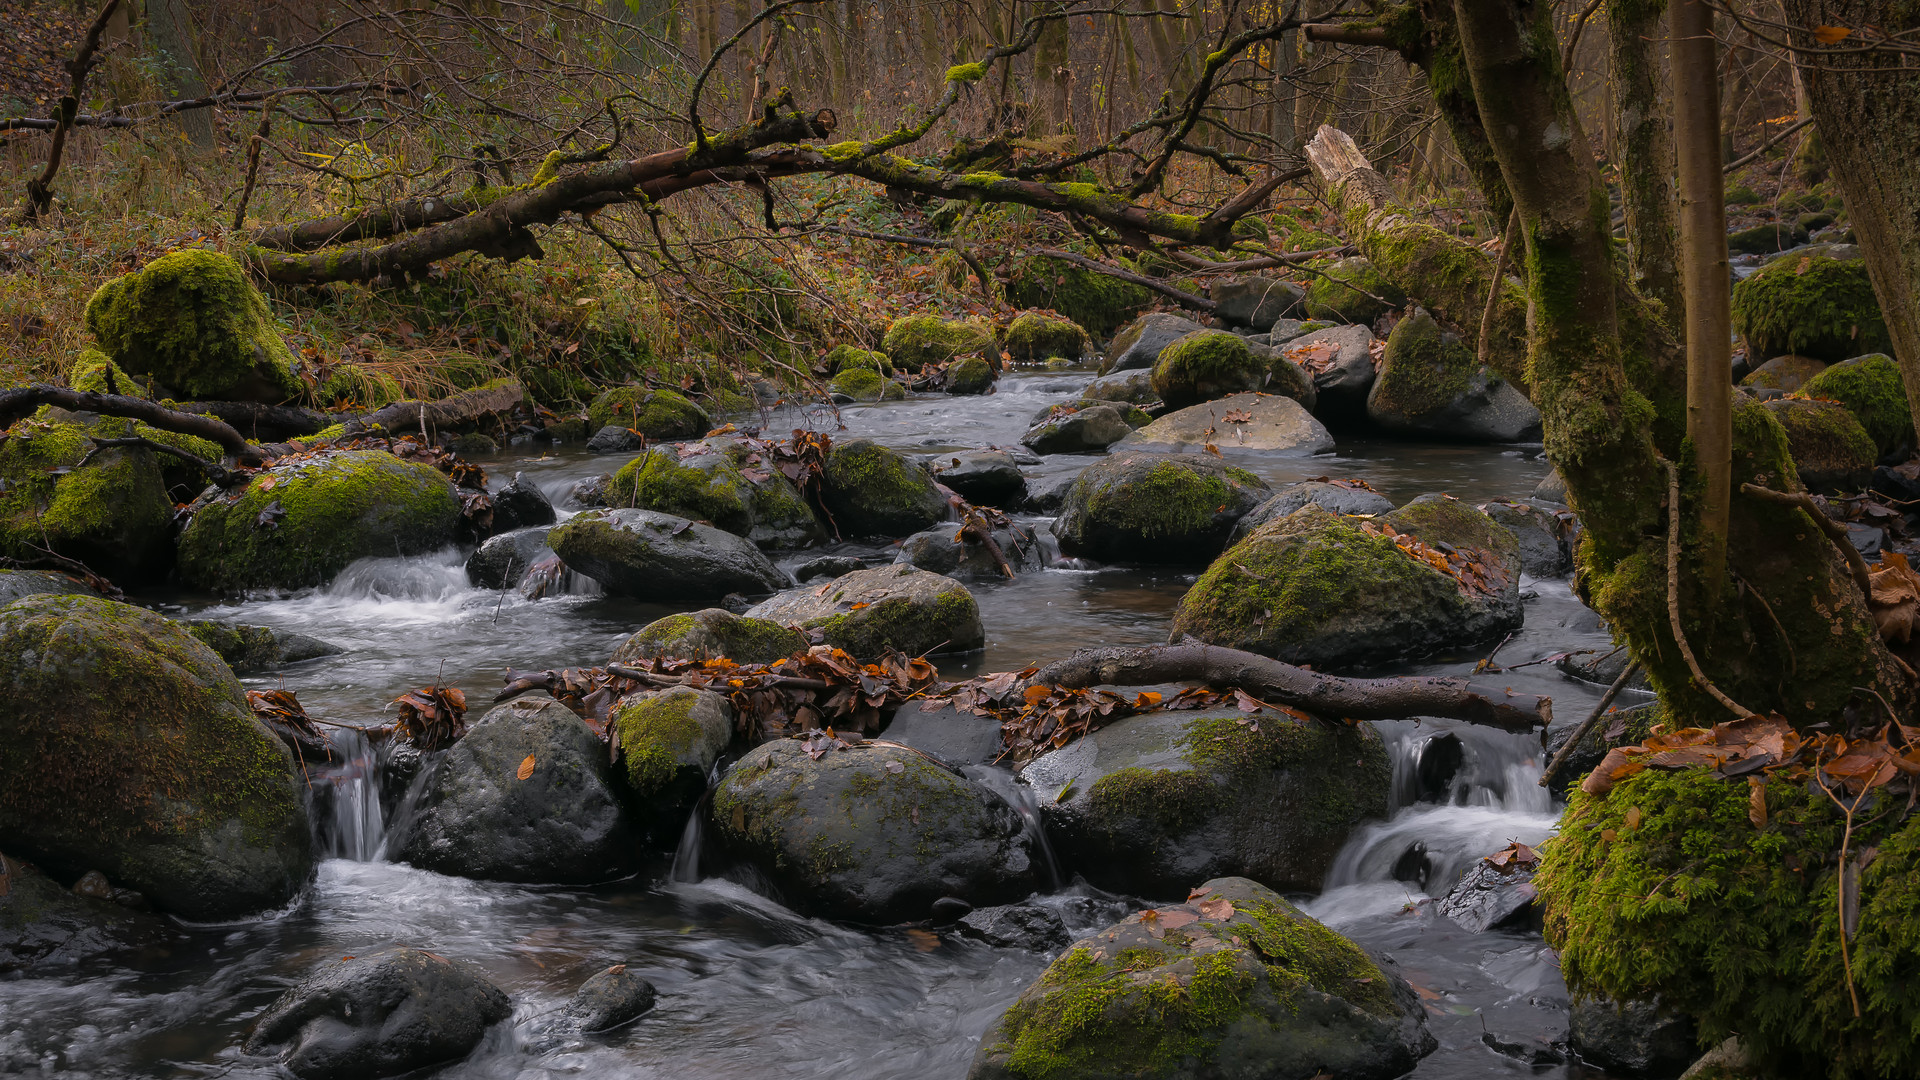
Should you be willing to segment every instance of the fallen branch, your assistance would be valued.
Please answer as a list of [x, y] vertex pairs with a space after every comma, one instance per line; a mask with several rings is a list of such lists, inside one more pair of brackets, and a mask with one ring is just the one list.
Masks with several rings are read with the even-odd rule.
[[0, 429], [9, 426], [47, 405], [77, 412], [88, 412], [140, 421], [158, 429], [195, 436], [213, 442], [241, 463], [258, 463], [265, 460], [262, 448], [249, 444], [239, 431], [219, 419], [183, 412], [140, 398], [80, 391], [39, 384], [0, 390]]
[[1814, 122], [1812, 116], [1788, 126], [1775, 134], [1749, 153], [1723, 167], [1723, 174], [1728, 174], [1756, 160], [1778, 143]]
[[1039, 669], [1023, 685], [1081, 688], [1099, 685], [1144, 685], [1191, 680], [1215, 687], [1239, 687], [1257, 698], [1334, 718], [1358, 720], [1388, 720], [1422, 716], [1441, 717], [1526, 733], [1551, 723], [1551, 698], [1509, 692], [1498, 698], [1474, 690], [1466, 679], [1435, 677], [1356, 679], [1320, 673], [1247, 652], [1199, 643], [1083, 651]]
[[1337, 257], [1354, 254], [1356, 249], [1349, 245], [1337, 245], [1310, 251], [1268, 255], [1228, 262], [1219, 262], [1205, 259], [1184, 251], [1176, 250], [1169, 252], [1172, 258], [1189, 267], [1207, 272], [1224, 273], [1241, 272], [1287, 266], [1320, 258]]
[[228, 424], [252, 439], [284, 439], [313, 434], [343, 419], [311, 408], [289, 405], [269, 405], [252, 402], [230, 401], [198, 401], [176, 403], [176, 408], [181, 412], [210, 415]]
[[[302, 96], [325, 97], [364, 92], [384, 93], [389, 96], [406, 96], [414, 93], [414, 87], [394, 83], [364, 82], [327, 86], [299, 86], [275, 90], [223, 94], [162, 102], [153, 114], [133, 117], [120, 111], [101, 114], [77, 114], [71, 119], [73, 127], [125, 128], [167, 118], [185, 112], [231, 104], [238, 105], [261, 102], [274, 97], [298, 95]], [[58, 131], [58, 118], [13, 117], [0, 120], [0, 131], [19, 130]], [[103, 16], [110, 13], [111, 3]]]
[[141, 436], [111, 438], [91, 437], [93, 446], [75, 467], [85, 466], [102, 450], [120, 447], [142, 447], [161, 454], [175, 457], [200, 468], [212, 482], [224, 488], [245, 482], [246, 476], [228, 469], [218, 462], [207, 460], [178, 447]]
[[[517, 379], [503, 380], [434, 401], [410, 400], [393, 403], [371, 413], [354, 416], [340, 421], [343, 430], [335, 441], [342, 441], [377, 432], [391, 434], [420, 430], [422, 445], [431, 445], [429, 432], [469, 424], [485, 416], [511, 412], [525, 400], [525, 389]], [[258, 449], [269, 456], [276, 456], [302, 449], [290, 443], [264, 444]]]
[[1870, 571], [1861, 554], [1852, 544], [1844, 525], [1831, 519], [1814, 501], [1811, 495], [1805, 492], [1789, 493], [1763, 487], [1750, 483], [1742, 483], [1741, 493], [1767, 501], [1803, 510], [1818, 528], [1831, 539], [1847, 562], [1854, 580], [1861, 590], [1863, 597], [1871, 598]]
[[1185, 292], [1149, 276], [1123, 270], [1078, 254], [1054, 249], [1037, 249], [1036, 254], [1073, 263], [1087, 268], [1099, 273], [1136, 284], [1166, 296], [1186, 308], [1212, 315], [1217, 312], [1217, 305], [1213, 300]]
[[1590, 731], [1598, 722], [1618, 695], [1641, 669], [1639, 661], [1629, 661], [1586, 719], [1572, 731], [1560, 749], [1546, 765], [1538, 782], [1541, 787], [1548, 786]]

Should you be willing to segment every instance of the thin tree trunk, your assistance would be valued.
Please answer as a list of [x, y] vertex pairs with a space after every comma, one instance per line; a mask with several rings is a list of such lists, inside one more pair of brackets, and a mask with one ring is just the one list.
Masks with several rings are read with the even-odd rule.
[[[166, 90], [176, 99], [206, 96], [208, 92], [195, 55], [193, 28], [184, 0], [149, 0], [146, 6], [148, 39], [160, 63]], [[197, 147], [210, 148], [215, 144], [211, 110], [193, 110], [178, 113], [172, 121]]]
[[1676, 248], [1677, 225], [1674, 202], [1674, 137], [1669, 134], [1667, 105], [1660, 92], [1660, 66], [1656, 43], [1664, 0], [1611, 0], [1608, 10], [1609, 50], [1614, 114], [1616, 118], [1630, 269], [1636, 287], [1665, 306], [1669, 319], [1677, 322], [1680, 302]]

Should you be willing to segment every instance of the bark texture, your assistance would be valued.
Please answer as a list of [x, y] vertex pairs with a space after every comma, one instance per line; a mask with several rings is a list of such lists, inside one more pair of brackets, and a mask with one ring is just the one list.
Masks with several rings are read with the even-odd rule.
[[1621, 153], [1622, 186], [1631, 280], [1644, 296], [1661, 302], [1670, 321], [1680, 312], [1679, 273], [1676, 254], [1677, 228], [1673, 182], [1675, 162], [1674, 141], [1668, 130], [1668, 111], [1660, 89], [1661, 76], [1659, 52], [1660, 22], [1667, 0], [1610, 0], [1608, 6], [1610, 79]]

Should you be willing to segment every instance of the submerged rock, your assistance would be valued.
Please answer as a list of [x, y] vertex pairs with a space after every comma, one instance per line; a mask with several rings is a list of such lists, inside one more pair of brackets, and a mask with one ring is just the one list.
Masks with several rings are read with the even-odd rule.
[[852, 439], [834, 445], [827, 458], [821, 479], [822, 498], [842, 537], [909, 535], [948, 518], [949, 506], [926, 471], [897, 452], [867, 439]]
[[1136, 453], [1121, 453], [1089, 467], [1077, 476], [1052, 527], [1063, 553], [1114, 562], [1199, 563], [1218, 555], [1234, 522], [1271, 493], [1266, 484], [1255, 475], [1208, 455]]
[[181, 533], [178, 544], [180, 576], [190, 585], [216, 591], [314, 586], [327, 583], [358, 558], [422, 554], [452, 544], [461, 515], [461, 499], [451, 481], [429, 465], [403, 460], [383, 451], [354, 450], [297, 459], [258, 472], [244, 488], [220, 496], [199, 509]]
[[1370, 727], [1331, 724], [1269, 712], [1254, 715], [1168, 711], [1125, 718], [1031, 761], [1020, 775], [1036, 792], [1054, 849], [1065, 865], [1102, 889], [1153, 898], [1179, 897], [1196, 881], [1227, 874], [1248, 877], [1278, 890], [1306, 892], [1319, 889], [1334, 858], [1355, 827], [1387, 816], [1391, 773], [1383, 743]]
[[651, 1009], [657, 997], [656, 987], [623, 964], [619, 963], [585, 980], [562, 1012], [568, 1028], [582, 1032], [608, 1031], [630, 1022]]
[[389, 842], [397, 860], [440, 873], [478, 879], [543, 884], [590, 884], [623, 876], [636, 868], [639, 852], [635, 833], [614, 790], [605, 745], [576, 714], [557, 702], [523, 700], [493, 708], [432, 766], [412, 813], [395, 822]]
[[689, 659], [727, 658], [743, 664], [768, 664], [807, 649], [806, 637], [796, 630], [765, 620], [740, 616], [721, 608], [709, 608], [659, 619], [635, 632], [613, 654], [610, 662], [624, 664], [647, 658], [666, 657]]
[[1312, 504], [1254, 531], [1214, 562], [1179, 603], [1172, 633], [1323, 669], [1343, 669], [1493, 642], [1522, 624], [1519, 548], [1512, 534], [1478, 511], [1446, 496], [1429, 494], [1379, 519], [1378, 526], [1418, 541], [1450, 564], [1447, 572], [1399, 546], [1400, 542]]
[[1332, 481], [1305, 481], [1285, 487], [1277, 494], [1261, 503], [1236, 522], [1230, 535], [1230, 543], [1237, 543], [1255, 530], [1271, 522], [1284, 518], [1307, 504], [1317, 505], [1336, 515], [1376, 515], [1391, 512], [1393, 503], [1370, 488]]
[[356, 1080], [392, 1076], [464, 1057], [479, 1043], [488, 1027], [510, 1016], [511, 1002], [476, 965], [418, 949], [402, 947], [328, 962], [280, 997], [262, 1016], [244, 1044], [248, 1053], [261, 1054], [278, 1049], [280, 1065], [300, 1080]]
[[242, 400], [276, 404], [293, 399], [305, 389], [293, 372], [293, 355], [278, 332], [265, 301], [238, 262], [224, 253], [192, 248], [164, 255], [137, 271], [104, 283], [88, 301], [86, 323], [104, 352], [126, 373], [153, 376], [167, 387], [191, 400]]
[[304, 887], [313, 867], [312, 839], [300, 777], [288, 749], [253, 717], [240, 684], [217, 655], [178, 624], [139, 608], [91, 596], [32, 596], [0, 608], [0, 681], [9, 688], [0, 705], [0, 831], [9, 852], [69, 878], [97, 869], [115, 886], [137, 890], [162, 911], [195, 921], [236, 919], [285, 906]]
[[606, 488], [606, 503], [611, 506], [644, 509], [705, 522], [721, 530], [745, 537], [764, 549], [802, 548], [825, 539], [825, 531], [810, 506], [788, 478], [758, 459], [758, 451], [742, 442], [717, 436], [697, 442], [657, 446], [620, 468]]
[[1174, 341], [1190, 333], [1207, 329], [1195, 321], [1168, 313], [1151, 313], [1140, 317], [1117, 332], [1108, 346], [1101, 369], [1101, 374], [1152, 368], [1164, 349]]
[[553, 528], [547, 544], [571, 568], [601, 583], [609, 592], [665, 602], [711, 602], [731, 593], [767, 593], [782, 587], [787, 579], [758, 549], [744, 538], [679, 517], [640, 509], [588, 510]]
[[711, 804], [713, 832], [727, 850], [762, 873], [789, 906], [809, 915], [871, 923], [926, 919], [935, 901], [952, 896], [975, 906], [1008, 902], [1025, 896], [1036, 884], [1028, 840], [1019, 814], [990, 791], [908, 749], [876, 745], [827, 752], [813, 760], [799, 740], [785, 739], [764, 744], [744, 756], [722, 779]]
[[259, 626], [253, 626], [206, 620], [188, 620], [184, 624], [190, 633], [214, 650], [236, 674], [249, 674], [279, 666], [342, 653], [341, 647], [304, 634]]
[[1296, 399], [1265, 393], [1238, 393], [1171, 412], [1136, 430], [1119, 442], [1115, 450], [1169, 453], [1203, 453], [1209, 445], [1223, 452], [1310, 454], [1332, 450], [1335, 441], [1327, 431]]
[[890, 648], [910, 656], [971, 651], [984, 645], [984, 632], [977, 603], [964, 585], [948, 577], [901, 564], [856, 571], [837, 578], [827, 588], [803, 587], [783, 592], [749, 609], [747, 616], [816, 632], [824, 642], [864, 660], [873, 660]]
[[32, 865], [0, 853], [0, 975], [27, 968], [36, 970], [74, 965], [106, 953], [147, 944], [167, 943], [180, 934], [177, 927], [156, 915], [141, 913], [108, 897], [82, 896], [73, 889], [65, 888]]
[[500, 589], [513, 587], [523, 579], [531, 568], [544, 562], [558, 559], [547, 543], [552, 526], [538, 526], [511, 532], [498, 534], [484, 541], [468, 558], [465, 568], [469, 582], [477, 588]]
[[985, 1034], [967, 1080], [1099, 1077], [1306, 1080], [1387, 1080], [1404, 1075], [1436, 1047], [1418, 997], [1392, 966], [1303, 914], [1276, 893], [1242, 877], [1208, 880], [1184, 903], [1143, 912], [1073, 944]]

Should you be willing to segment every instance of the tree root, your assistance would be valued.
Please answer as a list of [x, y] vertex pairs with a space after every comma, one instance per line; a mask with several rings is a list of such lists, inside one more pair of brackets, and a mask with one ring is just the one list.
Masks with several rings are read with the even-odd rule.
[[1551, 723], [1551, 698], [1507, 692], [1501, 697], [1475, 691], [1466, 679], [1433, 677], [1366, 679], [1346, 678], [1313, 671], [1247, 652], [1202, 644], [1181, 644], [1084, 651], [1040, 668], [1023, 685], [1081, 688], [1103, 684], [1130, 685], [1193, 681], [1216, 687], [1237, 687], [1262, 700], [1336, 718], [1359, 720], [1389, 720], [1422, 716], [1445, 717], [1527, 734]]

